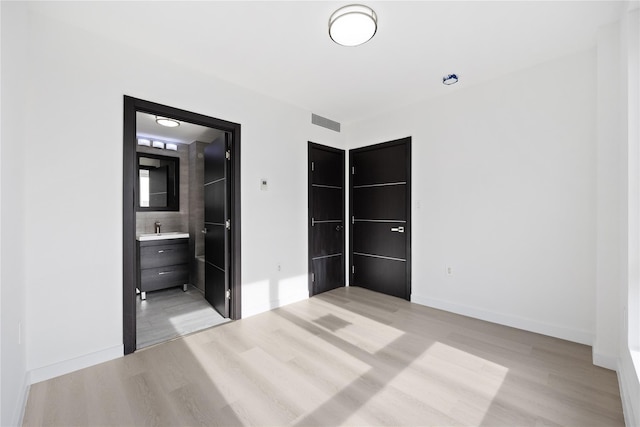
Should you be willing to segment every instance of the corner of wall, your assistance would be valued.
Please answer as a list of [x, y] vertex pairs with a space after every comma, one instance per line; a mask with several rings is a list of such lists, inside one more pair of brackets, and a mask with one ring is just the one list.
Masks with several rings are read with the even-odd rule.
[[620, 91], [618, 80], [609, 78], [620, 74], [619, 22], [600, 28], [597, 37], [597, 112], [596, 123], [597, 127], [596, 170], [596, 290], [594, 306], [595, 313], [594, 320], [593, 363], [610, 368], [619, 355], [618, 351], [620, 338], [619, 319], [621, 288], [626, 278], [622, 262], [626, 257], [626, 229], [620, 225], [626, 223], [626, 176], [627, 170], [626, 157], [627, 151], [624, 145], [621, 132]]
[[19, 399], [15, 408], [14, 413], [12, 417], [12, 425], [19, 426], [23, 425], [23, 422], [27, 403], [30, 390], [30, 377], [29, 373], [25, 373], [24, 379], [22, 388], [23, 392]]
[[28, 12], [26, 2], [0, 2], [0, 21], [2, 48], [1, 81], [0, 88], [2, 95], [1, 99], [0, 166], [1, 175], [0, 180], [0, 293], [2, 297], [0, 308], [0, 425], [20, 425], [28, 393], [28, 376], [26, 372], [26, 341], [24, 336], [26, 321], [26, 273], [24, 265], [25, 251], [24, 187], [25, 183], [24, 160], [26, 104], [25, 95], [27, 86], [28, 56]]
[[638, 74], [638, 36], [640, 24], [640, 12], [631, 9], [622, 15], [621, 20], [600, 29], [598, 36], [598, 158], [599, 166], [598, 227], [603, 239], [598, 241], [598, 265], [604, 267], [597, 283], [598, 293], [596, 300], [596, 336], [593, 359], [594, 364], [605, 366], [615, 362], [626, 426], [640, 426], [640, 352], [638, 348], [638, 305], [640, 266], [638, 262], [640, 227], [638, 212], [640, 208], [640, 196], [638, 182], [639, 171], [638, 155], [640, 151], [638, 133]]
[[592, 361], [594, 365], [608, 369], [618, 371], [618, 364], [619, 366], [618, 358], [609, 355], [597, 353], [594, 349], [592, 356]]

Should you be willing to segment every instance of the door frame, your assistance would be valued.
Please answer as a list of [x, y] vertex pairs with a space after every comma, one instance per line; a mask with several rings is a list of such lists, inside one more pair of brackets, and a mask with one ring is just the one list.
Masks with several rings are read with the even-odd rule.
[[164, 116], [228, 132], [232, 135], [230, 175], [230, 196], [231, 200], [230, 213], [231, 222], [230, 245], [229, 284], [231, 293], [230, 318], [236, 320], [241, 318], [241, 234], [240, 159], [241, 125], [231, 122], [176, 108], [124, 95], [123, 150], [123, 270], [123, 334], [124, 354], [133, 353], [136, 349], [136, 279], [137, 275], [136, 242], [136, 112], [141, 112]]
[[[400, 145], [406, 145], [406, 157], [407, 179], [406, 189], [407, 195], [405, 203], [406, 215], [406, 279], [406, 299], [411, 302], [411, 276], [412, 266], [411, 247], [412, 221], [411, 217], [412, 197], [411, 183], [412, 179], [411, 164], [411, 143], [412, 139], [411, 136], [349, 150], [349, 219], [353, 218], [354, 213], [353, 198], [353, 174], [352, 153], [355, 153]], [[351, 287], [353, 280], [353, 221], [349, 223], [349, 284]]]
[[[311, 150], [316, 149], [323, 150], [335, 153], [341, 154], [343, 166], [346, 167], [346, 150], [336, 148], [308, 141], [307, 159], [308, 167], [308, 207], [307, 211], [308, 221], [308, 243], [307, 247], [308, 263], [308, 285], [309, 297], [315, 295], [312, 290], [314, 290], [312, 273], [313, 269], [313, 263], [311, 247], [312, 235], [312, 169]], [[345, 200], [346, 194], [346, 186], [345, 174], [343, 173], [341, 178], [343, 198], [343, 206], [342, 213], [343, 229], [346, 234]], [[345, 236], [342, 242], [343, 264], [346, 267], [346, 252]], [[343, 267], [342, 275], [343, 279], [343, 288], [347, 284], [345, 271]]]

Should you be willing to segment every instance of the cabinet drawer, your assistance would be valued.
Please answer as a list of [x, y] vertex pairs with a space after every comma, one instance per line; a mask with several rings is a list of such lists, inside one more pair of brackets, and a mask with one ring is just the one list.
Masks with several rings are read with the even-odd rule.
[[140, 275], [140, 290], [146, 292], [189, 283], [189, 265], [177, 265], [146, 269], [141, 270]]
[[171, 265], [184, 264], [189, 262], [188, 255], [188, 244], [186, 243], [149, 246], [140, 247], [140, 264], [139, 268], [145, 269]]

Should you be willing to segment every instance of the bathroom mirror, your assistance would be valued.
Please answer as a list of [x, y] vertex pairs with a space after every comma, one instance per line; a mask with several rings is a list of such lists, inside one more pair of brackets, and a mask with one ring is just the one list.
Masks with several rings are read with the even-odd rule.
[[137, 158], [137, 187], [138, 191], [137, 202], [137, 211], [179, 211], [179, 158], [145, 153], [138, 153]]

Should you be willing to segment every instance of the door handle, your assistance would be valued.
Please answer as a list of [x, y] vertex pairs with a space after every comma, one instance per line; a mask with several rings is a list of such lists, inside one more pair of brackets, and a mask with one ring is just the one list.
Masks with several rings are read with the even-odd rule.
[[208, 230], [206, 229], [208, 228], [203, 228], [201, 231], [202, 234], [206, 234]]
[[402, 226], [398, 227], [391, 228], [391, 231], [394, 232], [404, 233], [404, 227]]
[[338, 231], [342, 230], [343, 226], [342, 228], [342, 225], [337, 225], [336, 227], [336, 231]]

